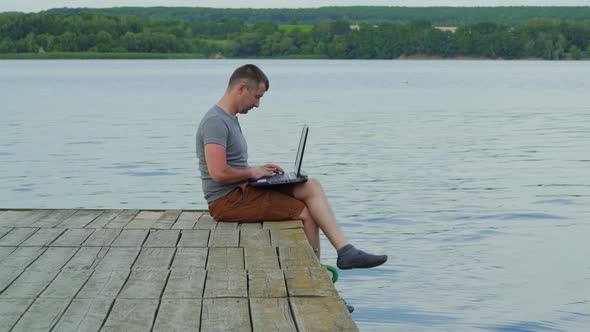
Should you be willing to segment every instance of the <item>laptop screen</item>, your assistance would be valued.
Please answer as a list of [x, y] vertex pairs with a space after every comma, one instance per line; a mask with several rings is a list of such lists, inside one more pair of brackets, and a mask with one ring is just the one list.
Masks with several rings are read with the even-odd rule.
[[296, 158], [295, 163], [295, 167], [296, 175], [299, 176], [301, 171], [302, 160], [305, 148], [308, 131], [309, 130], [307, 125], [304, 125], [302, 131], [300, 141]]

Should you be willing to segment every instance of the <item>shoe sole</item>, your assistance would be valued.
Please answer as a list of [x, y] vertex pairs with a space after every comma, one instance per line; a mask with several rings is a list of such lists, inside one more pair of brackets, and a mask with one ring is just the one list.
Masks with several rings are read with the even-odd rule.
[[377, 261], [367, 265], [359, 266], [350, 265], [338, 266], [339, 269], [344, 270], [360, 268], [370, 268], [379, 266], [387, 262], [388, 258], [386, 257], [385, 259], [381, 261]]

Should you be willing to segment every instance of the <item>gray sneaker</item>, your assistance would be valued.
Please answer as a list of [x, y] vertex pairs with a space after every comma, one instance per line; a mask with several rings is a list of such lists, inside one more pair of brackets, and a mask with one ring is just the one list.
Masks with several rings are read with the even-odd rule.
[[337, 267], [340, 269], [369, 268], [379, 266], [385, 263], [388, 259], [387, 255], [374, 255], [366, 253], [360, 250], [356, 252], [351, 254], [344, 255], [341, 257], [339, 256], [337, 260]]

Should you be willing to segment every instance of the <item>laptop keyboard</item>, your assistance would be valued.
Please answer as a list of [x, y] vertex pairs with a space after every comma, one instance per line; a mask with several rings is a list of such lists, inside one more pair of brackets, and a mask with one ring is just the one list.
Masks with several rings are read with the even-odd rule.
[[273, 176], [268, 179], [268, 183], [274, 184], [275, 183], [283, 183], [287, 182], [292, 179], [296, 178], [295, 174], [293, 173], [285, 173], [283, 174], [278, 174]]

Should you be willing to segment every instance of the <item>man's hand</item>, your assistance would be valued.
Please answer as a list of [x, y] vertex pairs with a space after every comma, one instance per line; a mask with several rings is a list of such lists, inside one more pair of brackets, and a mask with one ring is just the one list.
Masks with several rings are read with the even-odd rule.
[[261, 166], [246, 168], [235, 168], [228, 165], [226, 159], [226, 151], [224, 146], [212, 143], [205, 145], [205, 156], [209, 173], [213, 181], [218, 183], [227, 184], [234, 183], [247, 180], [248, 178], [257, 179], [264, 176], [270, 176], [276, 173], [284, 173], [283, 169], [277, 165], [273, 164], [268, 164]]
[[265, 164], [265, 165], [254, 167], [252, 167], [252, 179], [258, 179], [265, 176], [271, 176], [277, 173], [283, 174], [284, 170], [280, 167], [278, 165], [270, 164]]

